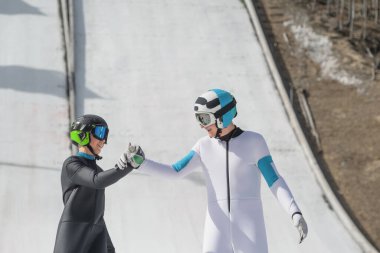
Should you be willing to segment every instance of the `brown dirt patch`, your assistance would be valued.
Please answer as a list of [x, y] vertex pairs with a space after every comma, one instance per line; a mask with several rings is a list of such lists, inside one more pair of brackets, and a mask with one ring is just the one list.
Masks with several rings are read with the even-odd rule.
[[[326, 15], [326, 6], [317, 2], [312, 11], [310, 1], [276, 0], [266, 0], [259, 3], [256, 7], [271, 47], [288, 90], [293, 90], [296, 94], [301, 92], [305, 94], [313, 116], [320, 142], [320, 146], [316, 145], [317, 141], [310, 133], [305, 120], [300, 116], [301, 122], [323, 171], [338, 198], [354, 221], [371, 242], [379, 249], [380, 245], [380, 129], [380, 70], [376, 74], [376, 79], [372, 80], [374, 60], [369, 57], [367, 48], [373, 51], [380, 47], [380, 25], [376, 30], [373, 26], [366, 29], [369, 34], [367, 41], [360, 40], [360, 33], [350, 40], [347, 36], [348, 31], [336, 32], [337, 22], [333, 15]], [[338, 81], [322, 76], [321, 66], [311, 59], [309, 53], [305, 50], [300, 50], [300, 46], [290, 28], [283, 23], [291, 20], [300, 23], [306, 23], [317, 33], [326, 36], [331, 40], [333, 53], [337, 58], [342, 69], [353, 75], [363, 82], [359, 85], [344, 85]], [[302, 111], [296, 106], [296, 111]]]

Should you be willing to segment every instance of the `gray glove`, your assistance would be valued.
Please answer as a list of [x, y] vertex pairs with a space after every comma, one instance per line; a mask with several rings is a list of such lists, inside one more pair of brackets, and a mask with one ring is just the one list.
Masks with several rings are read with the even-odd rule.
[[297, 212], [292, 215], [292, 217], [294, 226], [298, 229], [300, 235], [300, 239], [299, 243], [303, 243], [302, 242], [307, 236], [308, 232], [308, 228], [305, 220], [300, 212]]
[[126, 153], [127, 161], [134, 169], [138, 169], [145, 159], [145, 155], [143, 151], [139, 145], [131, 145], [131, 143], [129, 143], [129, 147], [127, 152]]
[[144, 153], [140, 147], [141, 146], [136, 145], [132, 145], [129, 142], [129, 146], [127, 150], [121, 155], [119, 160], [117, 161], [116, 165], [119, 169], [123, 170], [128, 167], [133, 167], [131, 168], [137, 169], [142, 164], [145, 159], [145, 157]]

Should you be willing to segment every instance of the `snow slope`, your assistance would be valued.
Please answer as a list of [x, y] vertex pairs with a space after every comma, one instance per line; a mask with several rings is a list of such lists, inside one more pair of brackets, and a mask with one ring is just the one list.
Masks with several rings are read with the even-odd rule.
[[[297, 245], [298, 235], [288, 216], [263, 183], [263, 201], [270, 252], [362, 252], [326, 202], [288, 120], [247, 13], [241, 1], [233, 0], [190, 0], [176, 1], [130, 0], [90, 1], [76, 0], [74, 5], [76, 106], [77, 113], [95, 113], [104, 117], [110, 125], [109, 144], [105, 147], [100, 165], [105, 169], [112, 167], [129, 142], [140, 144], [149, 158], [170, 164], [184, 156], [198, 139], [206, 133], [195, 122], [192, 110], [195, 99], [206, 90], [217, 87], [231, 91], [237, 99], [239, 112], [236, 122], [239, 127], [262, 133], [267, 140], [280, 173], [284, 176], [305, 216], [309, 226], [309, 236], [303, 244]], [[69, 122], [63, 50], [57, 3], [53, 1], [13, 1], [0, 2], [0, 19], [2, 56], [0, 60], [0, 105], [7, 124], [0, 124], [1, 133], [6, 133], [1, 140], [0, 167], [0, 252], [51, 252], [62, 207], [59, 172], [62, 161], [70, 154], [67, 132]], [[106, 221], [113, 241], [118, 252], [143, 252], [188, 253], [201, 252], [206, 195], [202, 174], [196, 172], [183, 180], [173, 181], [147, 176], [136, 171], [107, 189]]]

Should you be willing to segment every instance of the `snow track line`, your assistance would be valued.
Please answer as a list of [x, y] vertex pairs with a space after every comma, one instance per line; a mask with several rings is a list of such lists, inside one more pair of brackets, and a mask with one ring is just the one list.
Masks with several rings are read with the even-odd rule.
[[[75, 84], [74, 45], [74, 31], [73, 5], [72, 0], [58, 0], [59, 11], [62, 27], [62, 31], [64, 51], [64, 58], [66, 74], [67, 84], [67, 91], [69, 114], [69, 124], [74, 121], [76, 117], [75, 102]], [[76, 153], [77, 151], [75, 146], [71, 144], [71, 150], [72, 154]]]
[[55, 171], [59, 171], [62, 169], [58, 168], [48, 167], [44, 167], [32, 165], [21, 164], [13, 163], [0, 162], [0, 170], [2, 166], [12, 167], [22, 169], [27, 169], [44, 170]]
[[275, 84], [281, 98], [285, 110], [289, 118], [290, 123], [309, 163], [318, 182], [328, 201], [342, 223], [349, 233], [365, 253], [379, 253], [361, 232], [344, 209], [338, 200], [323, 174], [321, 169], [318, 164], [309, 145], [298, 121], [286, 91], [279, 72], [277, 68], [270, 50], [255, 9], [251, 0], [243, 0], [259, 40], [266, 60]]

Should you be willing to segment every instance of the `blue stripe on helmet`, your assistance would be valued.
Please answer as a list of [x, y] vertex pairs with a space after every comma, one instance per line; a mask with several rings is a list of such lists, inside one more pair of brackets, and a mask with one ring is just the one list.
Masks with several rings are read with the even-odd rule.
[[258, 166], [261, 172], [269, 187], [271, 187], [276, 180], [277, 182], [278, 178], [279, 178], [272, 165], [273, 163], [272, 157], [270, 156], [265, 156], [258, 161]]
[[229, 111], [225, 114], [223, 116], [223, 127], [225, 128], [229, 126], [227, 125], [230, 125], [232, 121], [236, 114], [236, 105], [234, 108]]
[[191, 150], [186, 156], [172, 165], [172, 168], [178, 172], [180, 171], [188, 164], [195, 154], [195, 151]]
[[226, 105], [232, 101], [232, 96], [227, 92], [223, 90], [219, 89], [212, 89], [212, 91], [214, 91], [217, 95], [219, 99], [221, 106], [222, 107], [226, 106]]
[[[233, 99], [232, 95], [229, 93], [223, 90], [219, 89], [212, 89], [217, 95], [218, 97], [222, 108], [232, 101]], [[235, 107], [226, 113], [222, 116], [223, 124], [223, 126], [224, 128], [231, 124], [232, 121], [236, 114], [236, 105]]]

